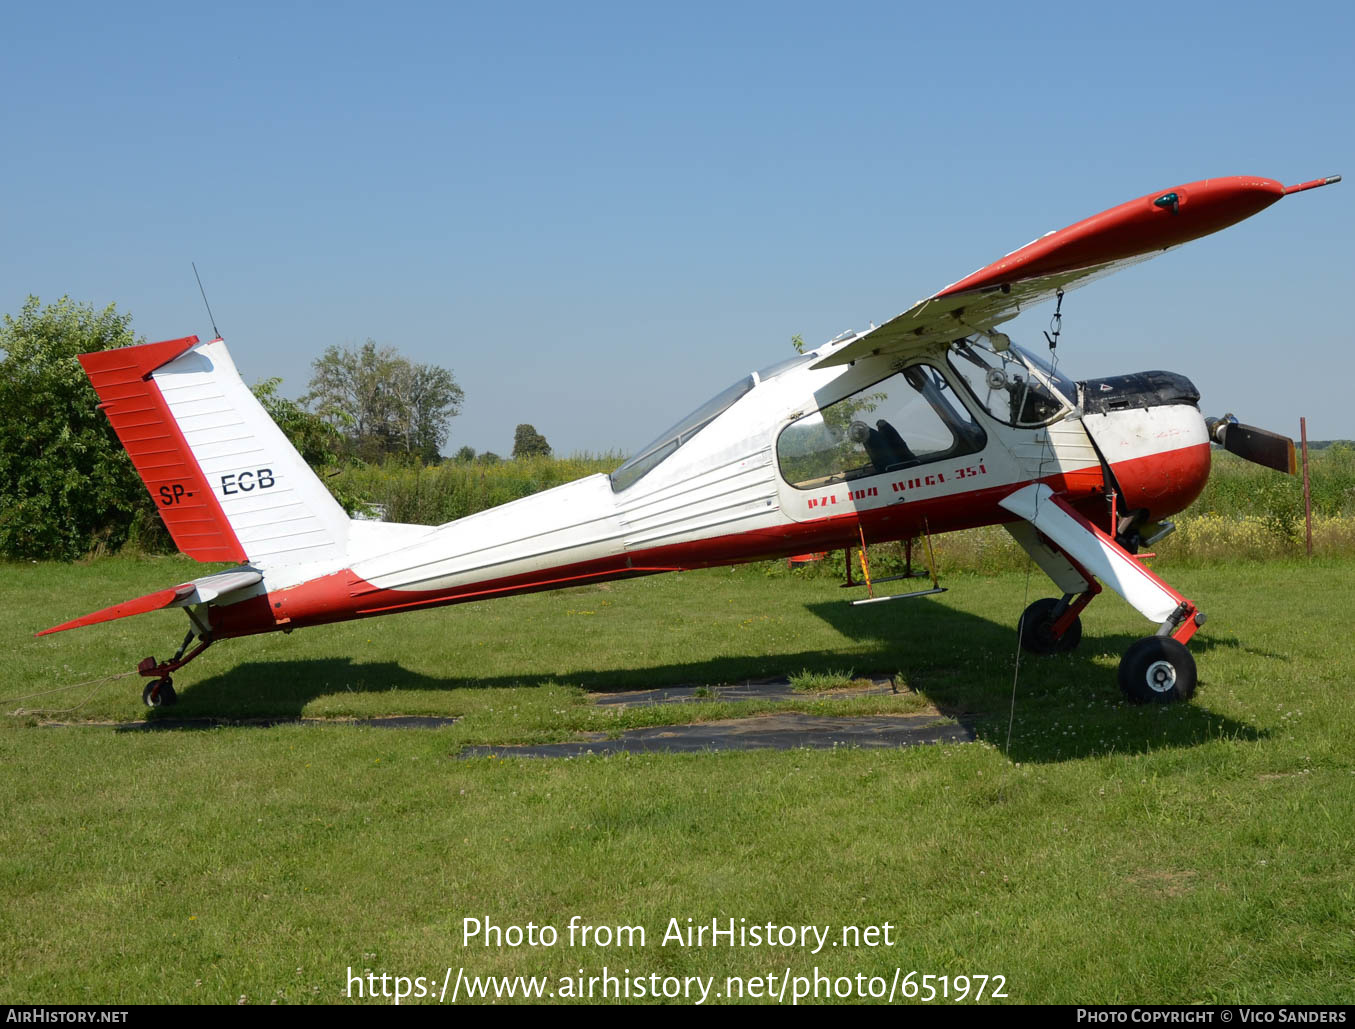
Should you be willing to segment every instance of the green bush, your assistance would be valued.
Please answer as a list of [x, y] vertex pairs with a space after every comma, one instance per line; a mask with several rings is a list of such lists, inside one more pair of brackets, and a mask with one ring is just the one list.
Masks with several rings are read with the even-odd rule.
[[74, 560], [96, 549], [118, 549], [135, 536], [138, 546], [160, 547], [167, 539], [147, 492], [105, 416], [97, 410], [98, 400], [76, 358], [78, 354], [120, 347], [137, 342], [130, 328], [130, 315], [119, 314], [112, 304], [100, 312], [64, 297], [45, 308], [31, 295], [17, 318], [6, 314], [0, 329], [0, 551], [10, 558]]
[[[1292, 516], [1301, 527], [1303, 519], [1302, 473], [1288, 476], [1243, 460], [1217, 448], [1213, 455], [1213, 470], [1208, 484], [1188, 514], [1215, 514], [1231, 517], [1255, 516], [1271, 518], [1281, 526]], [[1355, 447], [1346, 442], [1337, 442], [1321, 450], [1310, 451], [1310, 490], [1314, 514], [1328, 516], [1355, 515]]]

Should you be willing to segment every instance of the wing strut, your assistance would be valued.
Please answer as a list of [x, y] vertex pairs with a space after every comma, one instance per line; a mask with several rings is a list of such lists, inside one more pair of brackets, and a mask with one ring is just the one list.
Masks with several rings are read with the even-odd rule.
[[[1157, 636], [1169, 636], [1184, 645], [1206, 619], [1199, 609], [1122, 547], [1113, 537], [1094, 525], [1073, 508], [1063, 496], [1054, 493], [1048, 486], [1038, 482], [1015, 492], [1001, 501], [999, 505], [1024, 519], [1054, 546], [1045, 554], [1030, 550], [1037, 562], [1066, 593], [1075, 593], [1090, 573], [1119, 594], [1149, 620], [1159, 624]], [[1018, 529], [1012, 533], [1026, 547], [1028, 533]], [[1057, 550], [1057, 557], [1048, 556]]]

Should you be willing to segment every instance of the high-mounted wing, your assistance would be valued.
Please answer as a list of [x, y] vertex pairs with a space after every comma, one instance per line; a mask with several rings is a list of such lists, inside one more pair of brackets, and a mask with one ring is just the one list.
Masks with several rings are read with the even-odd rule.
[[857, 338], [820, 361], [815, 367], [842, 365], [867, 356], [893, 354], [904, 356], [930, 346], [992, 329], [1034, 305], [1101, 276], [1146, 259], [1178, 245], [1223, 229], [1263, 210], [1286, 195], [1339, 181], [1339, 174], [1287, 187], [1274, 180], [1243, 176], [1208, 179], [1148, 194], [1047, 234], [916, 303], [911, 309]]

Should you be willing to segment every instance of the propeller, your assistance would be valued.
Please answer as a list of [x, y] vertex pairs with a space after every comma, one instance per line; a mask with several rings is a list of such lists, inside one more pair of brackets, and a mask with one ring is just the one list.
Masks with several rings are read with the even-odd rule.
[[1264, 429], [1240, 423], [1231, 413], [1219, 418], [1206, 418], [1206, 424], [1210, 439], [1222, 446], [1226, 450], [1244, 459], [1287, 474], [1296, 474], [1295, 442], [1290, 438]]

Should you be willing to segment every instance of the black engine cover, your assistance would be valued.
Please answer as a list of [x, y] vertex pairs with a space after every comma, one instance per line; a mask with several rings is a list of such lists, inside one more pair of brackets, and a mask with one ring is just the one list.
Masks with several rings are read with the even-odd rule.
[[1189, 379], [1177, 373], [1153, 370], [1080, 382], [1083, 410], [1087, 413], [1100, 414], [1123, 410], [1176, 404], [1197, 405], [1201, 394]]

